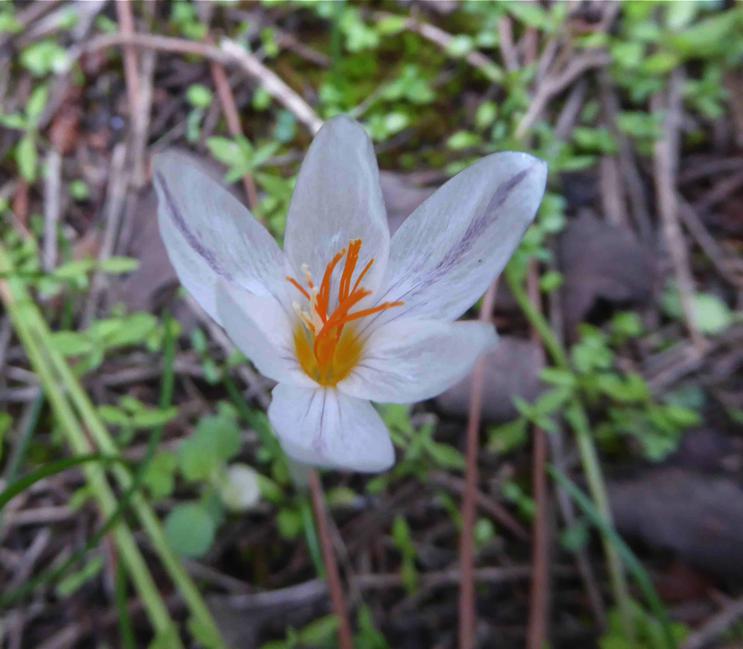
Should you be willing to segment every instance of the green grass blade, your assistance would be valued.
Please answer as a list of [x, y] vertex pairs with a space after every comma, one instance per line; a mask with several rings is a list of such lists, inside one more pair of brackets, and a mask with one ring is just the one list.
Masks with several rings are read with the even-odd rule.
[[115, 462], [120, 462], [126, 465], [126, 461], [119, 457], [93, 453], [64, 459], [49, 463], [27, 474], [23, 477], [13, 482], [0, 493], [0, 511], [15, 497], [33, 485], [42, 480], [49, 477], [89, 462], [99, 462], [105, 465]]
[[[18, 278], [0, 282], [0, 296], [4, 301], [14, 327], [46, 394], [70, 446], [77, 455], [88, 455], [94, 452], [61, 387], [66, 383], [56, 376], [49, 360], [47, 351], [35, 334], [34, 323], [40, 317], [37, 306], [30, 298], [25, 287]], [[157, 634], [171, 633], [175, 627], [164, 602], [157, 589], [131, 532], [127, 526], [119, 525], [112, 533], [145, 606], [148, 615]], [[94, 463], [83, 464], [83, 470], [104, 515], [109, 516], [116, 508], [116, 498], [107, 482], [102, 467]], [[4, 248], [0, 245], [0, 270], [10, 269], [10, 262]], [[115, 454], [117, 449], [113, 448], [107, 454]]]
[[595, 507], [588, 496], [583, 493], [571, 480], [555, 467], [549, 467], [549, 471], [554, 480], [562, 486], [592, 523], [606, 538], [614, 547], [630, 573], [634, 578], [654, 615], [660, 623], [663, 631], [665, 645], [667, 649], [676, 649], [677, 645], [666, 609], [652, 584], [652, 580], [640, 561], [611, 525], [607, 523]]

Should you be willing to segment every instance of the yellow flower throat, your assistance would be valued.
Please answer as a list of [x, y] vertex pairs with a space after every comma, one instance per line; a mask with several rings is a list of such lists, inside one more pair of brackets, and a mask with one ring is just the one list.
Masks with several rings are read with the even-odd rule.
[[[352, 311], [361, 301], [373, 292], [361, 287], [361, 282], [374, 263], [373, 257], [353, 281], [362, 243], [361, 239], [354, 239], [331, 259], [326, 268], [319, 289], [315, 284], [308, 268], [304, 267], [306, 287], [292, 277], [286, 278], [310, 304], [304, 309], [298, 304], [294, 305], [299, 319], [294, 331], [295, 354], [304, 372], [322, 386], [334, 386], [348, 376], [361, 359], [365, 343], [357, 333], [354, 323], [366, 317], [403, 304], [399, 301], [382, 303], [373, 307]], [[338, 286], [338, 296], [333, 310], [329, 312], [331, 299], [331, 281], [336, 268], [345, 257], [345, 261]]]

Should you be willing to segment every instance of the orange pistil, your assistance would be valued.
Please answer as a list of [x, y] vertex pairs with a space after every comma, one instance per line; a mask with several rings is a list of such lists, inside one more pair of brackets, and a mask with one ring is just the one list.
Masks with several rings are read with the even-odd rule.
[[[361, 282], [373, 265], [374, 259], [369, 261], [352, 284], [354, 274], [359, 258], [362, 240], [354, 239], [331, 259], [325, 270], [319, 289], [315, 287], [310, 272], [305, 268], [306, 288], [291, 276], [286, 278], [309, 303], [309, 310], [295, 306], [300, 320], [294, 334], [295, 350], [301, 366], [308, 375], [322, 385], [333, 386], [347, 376], [362, 358], [363, 343], [350, 324], [366, 317], [403, 304], [399, 301], [382, 303], [373, 307], [352, 311], [361, 301], [373, 293], [361, 287]], [[337, 302], [330, 312], [331, 284], [334, 271], [345, 256], [345, 261], [338, 286]]]

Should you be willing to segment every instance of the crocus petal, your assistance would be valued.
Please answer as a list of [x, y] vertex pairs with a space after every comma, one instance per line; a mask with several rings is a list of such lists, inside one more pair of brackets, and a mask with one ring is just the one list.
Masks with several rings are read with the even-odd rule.
[[405, 305], [388, 311], [376, 320], [384, 320], [410, 314], [416, 317], [454, 320], [467, 310], [482, 294], [504, 267], [532, 220], [543, 195], [546, 178], [546, 164], [528, 154], [507, 152], [491, 155], [471, 166], [450, 180], [421, 205], [402, 224], [391, 241], [386, 287], [377, 298], [381, 301], [402, 300]]
[[170, 259], [182, 283], [209, 315], [221, 324], [216, 303], [216, 287], [218, 280], [235, 284], [257, 295], [264, 295], [282, 290], [287, 269], [286, 261], [282, 252], [267, 230], [257, 222], [245, 207], [217, 182], [204, 173], [187, 155], [167, 150], [154, 159], [154, 180], [159, 200], [158, 216], [161, 235]]
[[406, 403], [428, 399], [442, 392], [462, 379], [471, 369], [478, 356], [496, 344], [496, 334], [493, 325], [475, 321], [457, 322], [453, 323], [435, 320], [421, 320], [409, 318], [401, 318], [385, 323], [374, 330], [366, 342], [363, 359], [349, 377], [337, 385], [338, 389], [349, 396], [383, 402]]
[[389, 232], [379, 180], [378, 168], [371, 141], [362, 127], [350, 118], [336, 117], [326, 122], [317, 134], [301, 167], [288, 213], [285, 240], [285, 251], [297, 274], [306, 263], [317, 282], [334, 256], [354, 239], [362, 239], [362, 245], [357, 269], [362, 270], [371, 258], [375, 258], [374, 265], [364, 279], [363, 285], [372, 291], [378, 287], [384, 272], [389, 251]]
[[273, 391], [272, 402], [267, 413], [286, 453], [297, 461], [310, 464], [362, 472], [378, 472], [388, 469], [394, 462], [394, 450], [386, 427], [378, 414], [368, 401], [352, 398], [332, 389], [309, 389], [281, 383]]
[[307, 387], [316, 385], [300, 368], [294, 352], [291, 320], [284, 306], [272, 296], [268, 295], [259, 296], [223, 281], [218, 281], [216, 296], [217, 312], [225, 330], [233, 342], [257, 368], [262, 374], [278, 382], [286, 382]]

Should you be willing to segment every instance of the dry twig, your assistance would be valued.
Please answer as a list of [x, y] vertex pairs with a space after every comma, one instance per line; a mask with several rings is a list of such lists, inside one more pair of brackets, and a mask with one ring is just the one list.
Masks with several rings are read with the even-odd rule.
[[323, 122], [305, 100], [301, 97], [280, 78], [265, 66], [254, 56], [232, 41], [226, 40], [222, 42], [221, 47], [185, 39], [149, 34], [111, 34], [98, 37], [77, 48], [70, 56], [71, 62], [79, 59], [83, 54], [118, 46], [129, 45], [174, 53], [196, 55], [225, 64], [238, 66], [256, 80], [260, 81], [265, 90], [288, 110], [313, 133], [319, 129]]
[[[476, 499], [478, 476], [478, 452], [484, 376], [484, 361], [480, 358], [473, 371], [472, 376], [466, 440], [466, 455], [465, 490], [461, 506], [462, 526], [460, 541], [460, 563], [461, 581], [459, 603], [459, 649], [471, 649], [475, 646], [476, 630], [476, 620], [474, 578], [474, 528], [476, 509]], [[490, 321], [498, 282], [494, 282], [486, 292], [480, 312], [480, 320], [486, 322]]]
[[334, 611], [339, 623], [338, 636], [340, 649], [353, 649], [353, 637], [341, 581], [335, 557], [328, 521], [328, 514], [325, 506], [321, 483], [317, 471], [310, 470], [308, 478], [314, 512], [321, 544], [329, 590]]
[[676, 189], [676, 178], [678, 167], [679, 143], [679, 131], [681, 116], [681, 91], [683, 83], [682, 72], [678, 69], [672, 72], [669, 89], [665, 98], [658, 94], [653, 97], [652, 108], [657, 114], [665, 110], [664, 137], [656, 140], [654, 147], [654, 164], [658, 211], [662, 220], [664, 238], [669, 250], [686, 327], [695, 346], [700, 350], [704, 348], [705, 342], [697, 326], [694, 310], [694, 282], [690, 268], [686, 245], [678, 220], [679, 205]]
[[[211, 74], [228, 128], [232, 137], [239, 137], [243, 135], [238, 111], [234, 96], [226, 73], [222, 64], [212, 60], [210, 66]], [[257, 216], [258, 198], [256, 186], [251, 174], [247, 173], [243, 176], [243, 184], [248, 204], [254, 216]]]
[[[549, 497], [546, 472], [548, 457], [548, 445], [545, 431], [535, 427], [533, 433], [533, 447], [532, 470], [533, 489], [536, 508], [533, 530], [532, 559], [533, 571], [531, 585], [529, 621], [527, 643], [528, 649], [542, 649], [548, 642], [547, 625], [550, 595], [549, 566], [550, 535], [549, 522]], [[528, 291], [531, 302], [541, 311], [538, 281], [538, 268], [533, 262], [528, 273]], [[532, 329], [531, 336], [538, 344], [540, 340], [538, 333]]]

